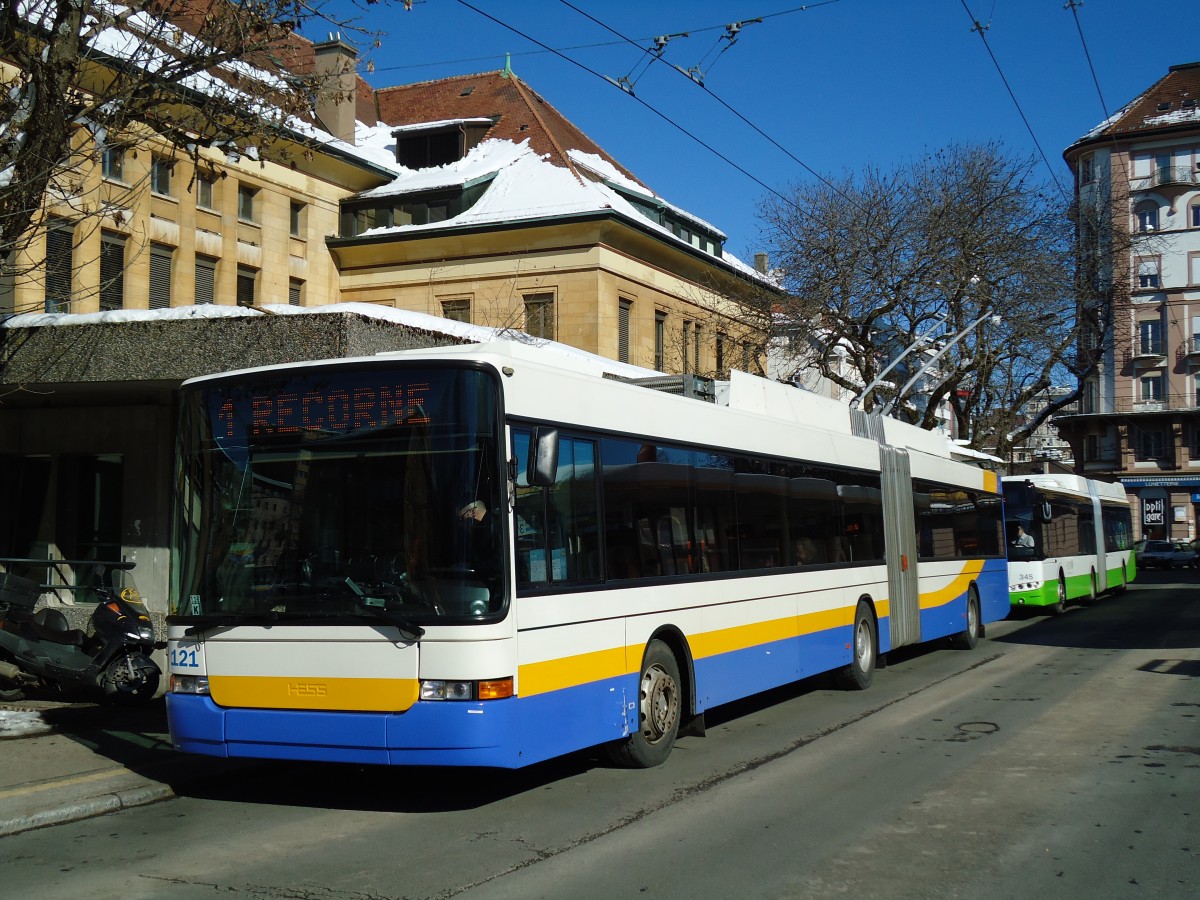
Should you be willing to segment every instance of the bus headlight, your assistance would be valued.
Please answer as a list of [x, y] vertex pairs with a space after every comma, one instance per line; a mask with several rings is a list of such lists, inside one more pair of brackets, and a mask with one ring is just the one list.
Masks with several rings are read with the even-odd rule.
[[172, 674], [171, 679], [171, 691], [175, 693], [203, 695], [210, 695], [209, 682], [207, 676], [184, 675]]
[[491, 680], [477, 681], [424, 680], [420, 684], [420, 699], [434, 701], [461, 701], [505, 699], [513, 696], [513, 678]]

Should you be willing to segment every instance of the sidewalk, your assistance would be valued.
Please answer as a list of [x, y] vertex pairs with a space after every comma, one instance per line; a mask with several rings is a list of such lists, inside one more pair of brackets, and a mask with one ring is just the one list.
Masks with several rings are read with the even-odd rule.
[[140, 709], [117, 709], [86, 701], [30, 700], [0, 704], [0, 837], [40, 827], [67, 822], [173, 797], [178, 787], [218, 773], [230, 762], [176, 753], [169, 742], [164, 701], [160, 697]]

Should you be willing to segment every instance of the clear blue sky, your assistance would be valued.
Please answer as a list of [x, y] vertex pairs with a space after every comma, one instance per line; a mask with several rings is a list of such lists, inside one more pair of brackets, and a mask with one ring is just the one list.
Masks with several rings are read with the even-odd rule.
[[[1061, 151], [1164, 75], [1171, 64], [1200, 61], [1197, 0], [1090, 0], [1064, 10], [1064, 0], [822, 0], [803, 5], [787, 0], [605, 2], [570, 0], [571, 5], [612, 28], [611, 32], [559, 0], [468, 0], [416, 0], [412, 8], [371, 6], [365, 24], [387, 31], [380, 48], [363, 53], [376, 67], [366, 78], [379, 87], [500, 69], [508, 52], [514, 72], [652, 189], [729, 234], [727, 249], [748, 260], [760, 246], [757, 206], [770, 189], [782, 191], [791, 183], [837, 173], [873, 164], [888, 168], [951, 143], [999, 140], [1015, 153], [1045, 156], [1062, 184], [1070, 184]], [[685, 69], [701, 67], [705, 88], [643, 53], [656, 35], [691, 32], [668, 42], [662, 59]], [[727, 23], [763, 18], [743, 26], [732, 44], [721, 39]], [[637, 99], [579, 66], [613, 79], [629, 78]], [[672, 121], [739, 166], [748, 176], [674, 127]], [[726, 108], [730, 107], [788, 151], [781, 150]], [[972, 29], [974, 19], [987, 27], [983, 38]], [[581, 64], [542, 49], [534, 40]]]

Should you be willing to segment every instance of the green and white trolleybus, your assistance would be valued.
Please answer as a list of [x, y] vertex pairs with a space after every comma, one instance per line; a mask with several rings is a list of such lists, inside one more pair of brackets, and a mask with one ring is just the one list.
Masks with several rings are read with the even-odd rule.
[[1060, 614], [1071, 600], [1092, 599], [1107, 591], [1120, 590], [1136, 577], [1130, 504], [1122, 486], [1067, 474], [1041, 475], [1003, 477], [1011, 602], [1014, 607], [1047, 607]]
[[870, 685], [879, 655], [902, 645], [946, 637], [966, 648], [1009, 610], [1000, 485], [995, 474], [955, 460], [943, 438], [896, 421], [875, 419], [798, 389], [735, 372], [729, 382], [663, 378], [694, 398], [608, 376], [605, 362], [512, 341], [266, 368], [195, 379], [182, 388], [169, 626], [170, 736], [179, 750], [207, 755], [398, 764], [516, 767], [601, 744], [622, 764], [648, 766], [663, 762], [679, 734], [701, 733], [706, 709], [821, 672], [837, 671], [850, 688]]

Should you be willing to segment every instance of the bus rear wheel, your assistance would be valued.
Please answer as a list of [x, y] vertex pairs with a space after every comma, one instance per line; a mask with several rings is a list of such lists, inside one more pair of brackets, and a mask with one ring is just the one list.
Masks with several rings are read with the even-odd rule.
[[958, 649], [970, 650], [976, 647], [981, 634], [981, 623], [980, 602], [975, 588], [971, 587], [968, 592], [966, 618], [966, 627], [963, 631], [951, 636], [950, 641], [952, 646]]
[[875, 673], [878, 646], [875, 620], [870, 605], [864, 601], [859, 601], [855, 613], [853, 631], [852, 662], [838, 673], [838, 681], [845, 690], [866, 690], [871, 684]]
[[668, 646], [663, 641], [655, 640], [648, 645], [643, 661], [639, 681], [639, 703], [638, 730], [620, 743], [610, 746], [609, 755], [619, 765], [634, 768], [649, 768], [662, 764], [671, 753], [680, 725], [682, 700], [681, 681], [677, 660]]

